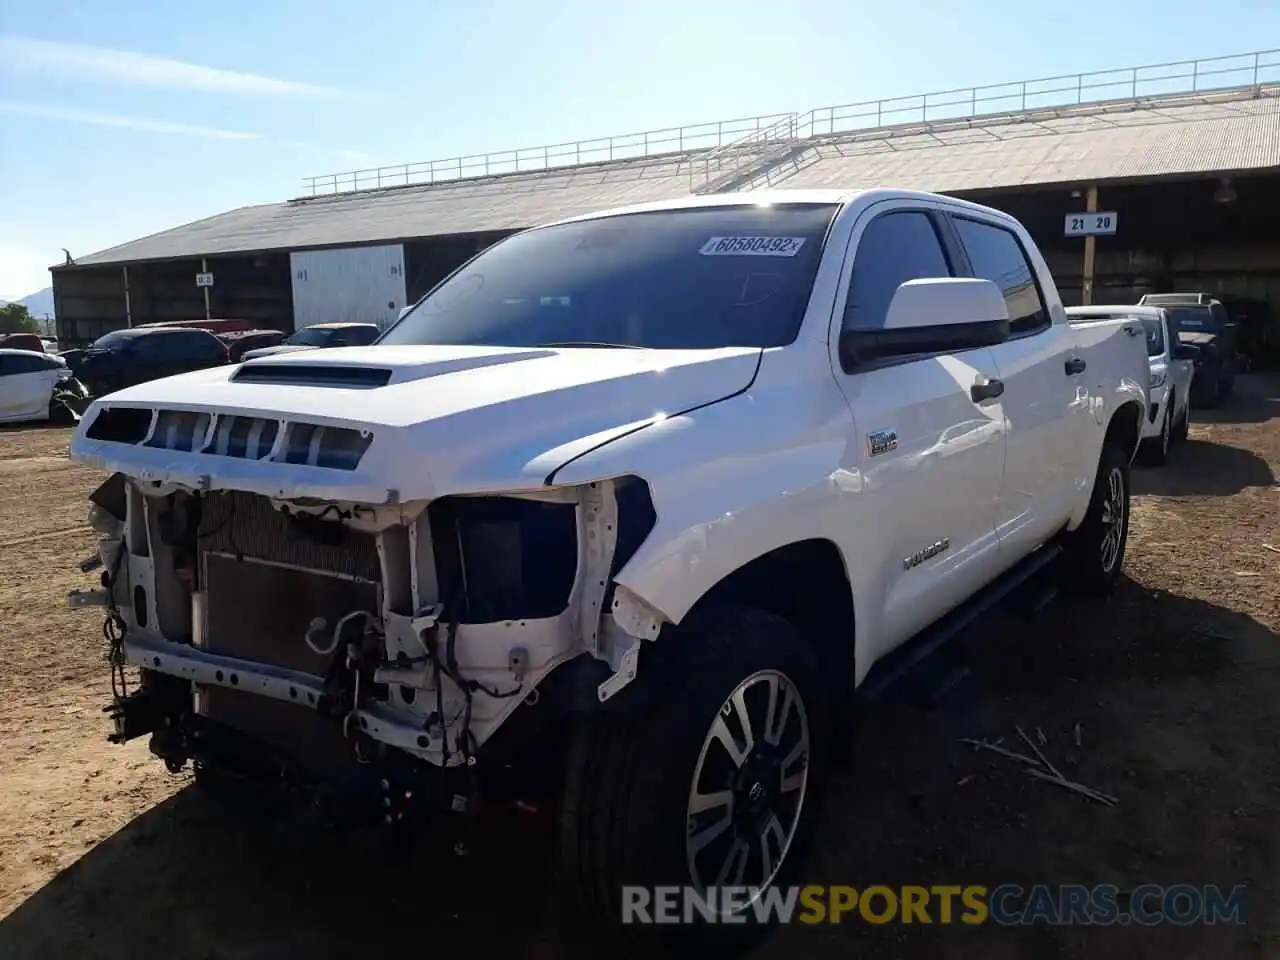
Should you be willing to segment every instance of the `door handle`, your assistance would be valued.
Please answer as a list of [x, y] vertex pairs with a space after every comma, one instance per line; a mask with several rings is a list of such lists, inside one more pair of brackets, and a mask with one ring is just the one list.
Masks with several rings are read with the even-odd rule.
[[1085, 360], [1077, 357], [1072, 357], [1065, 362], [1065, 373], [1069, 376], [1079, 374], [1084, 372], [1087, 365]]
[[976, 403], [989, 399], [993, 399], [1002, 395], [1004, 391], [1004, 383], [999, 379], [980, 376], [970, 388], [970, 394], [972, 401]]

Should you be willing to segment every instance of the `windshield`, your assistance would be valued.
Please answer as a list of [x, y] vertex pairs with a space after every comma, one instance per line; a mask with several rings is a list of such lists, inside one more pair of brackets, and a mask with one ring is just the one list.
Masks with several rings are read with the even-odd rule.
[[1217, 332], [1217, 326], [1212, 311], [1208, 306], [1200, 307], [1174, 307], [1166, 308], [1166, 312], [1174, 325], [1179, 332]]
[[105, 334], [93, 342], [91, 349], [107, 351], [126, 349], [137, 336], [133, 334], [128, 330], [121, 330]]
[[525, 231], [490, 248], [437, 287], [382, 337], [379, 344], [431, 344], [507, 346], [572, 345], [689, 349], [740, 346], [766, 347], [786, 344], [795, 338], [809, 297], [827, 227], [836, 209], [834, 204], [787, 204], [672, 210], [621, 215]]
[[292, 345], [314, 346], [318, 347], [327, 345], [333, 335], [333, 328], [326, 328], [308, 327], [297, 331], [285, 339], [284, 343]]

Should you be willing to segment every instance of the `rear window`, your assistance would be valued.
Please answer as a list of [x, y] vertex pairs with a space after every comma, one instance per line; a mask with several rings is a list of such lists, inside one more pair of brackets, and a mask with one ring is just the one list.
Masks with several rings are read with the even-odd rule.
[[806, 307], [835, 204], [784, 204], [720, 207], [627, 214], [525, 231], [494, 245], [443, 282], [384, 335], [379, 343], [518, 346], [573, 345], [690, 349], [735, 346], [771, 347], [794, 340]]
[[1217, 332], [1218, 325], [1210, 306], [1196, 307], [1166, 307], [1167, 314], [1179, 332]]

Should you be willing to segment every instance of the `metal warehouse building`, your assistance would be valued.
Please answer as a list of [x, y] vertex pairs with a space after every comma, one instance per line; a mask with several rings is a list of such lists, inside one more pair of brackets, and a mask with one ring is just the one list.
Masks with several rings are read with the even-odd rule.
[[285, 330], [321, 321], [358, 320], [386, 323], [472, 254], [511, 232], [559, 218], [625, 204], [739, 189], [898, 186], [953, 194], [1004, 209], [1022, 219], [1039, 242], [1068, 302], [1134, 302], [1141, 293], [1168, 290], [1232, 292], [1280, 303], [1280, 56], [1279, 50], [862, 103], [522, 150], [314, 177], [306, 180], [306, 196], [286, 202], [245, 207], [105, 250], [52, 269], [59, 340], [74, 345], [130, 324], [214, 317], [245, 318]]

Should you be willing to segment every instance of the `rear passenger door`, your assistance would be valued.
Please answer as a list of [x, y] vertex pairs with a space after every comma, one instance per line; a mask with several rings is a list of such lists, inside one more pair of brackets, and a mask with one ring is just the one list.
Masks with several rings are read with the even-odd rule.
[[1010, 338], [992, 349], [998, 378], [1006, 385], [1003, 397], [1007, 431], [1003, 476], [996, 522], [1004, 565], [1015, 562], [1058, 532], [1069, 517], [1074, 500], [1074, 479], [1070, 467], [1078, 417], [1088, 412], [1077, 389], [1083, 383], [1074, 354], [1074, 338], [1064, 311], [1052, 316], [1035, 267], [1019, 236], [1004, 223], [954, 211], [949, 217], [963, 252], [967, 275], [996, 282], [1004, 294], [1010, 318]]
[[[856, 502], [861, 546], [856, 561], [870, 565], [859, 573], [880, 605], [879, 628], [871, 630], [872, 658], [881, 655], [950, 610], [993, 576], [990, 567], [998, 561], [995, 514], [1003, 466], [1003, 416], [999, 397], [975, 402], [969, 391], [980, 376], [995, 377], [995, 365], [989, 348], [979, 348], [951, 354], [905, 355], [846, 370], [837, 359], [835, 374], [854, 418], [850, 447], [858, 451], [861, 476]], [[844, 274], [845, 292], [836, 305], [843, 329], [883, 330], [889, 304], [900, 285], [908, 280], [956, 276], [955, 257], [945, 243], [939, 210], [917, 202], [893, 201], [870, 207], [855, 226]]]

